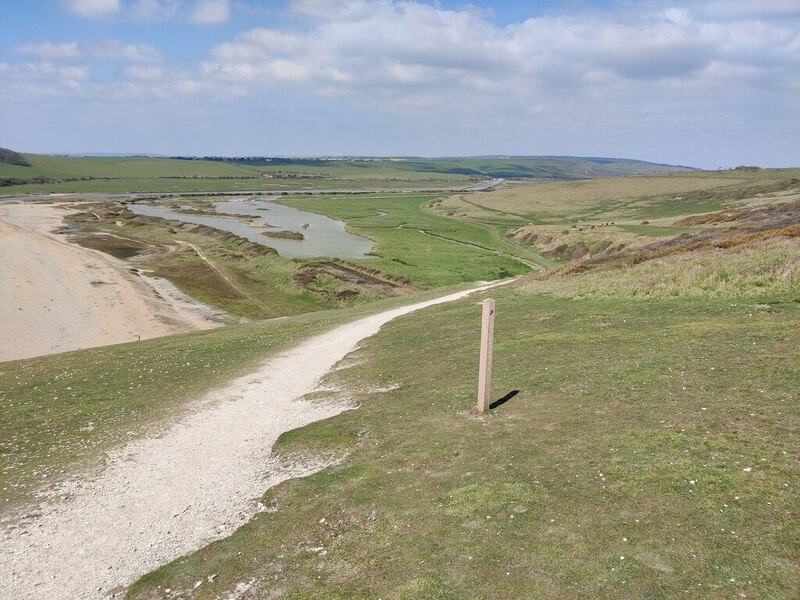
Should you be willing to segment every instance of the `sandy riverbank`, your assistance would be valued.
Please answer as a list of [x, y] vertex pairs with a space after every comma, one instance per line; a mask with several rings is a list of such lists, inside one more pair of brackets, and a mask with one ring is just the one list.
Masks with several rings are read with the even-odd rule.
[[217, 326], [221, 324], [213, 311], [183, 295], [169, 283], [132, 273], [127, 263], [100, 252], [69, 243], [65, 236], [53, 232], [61, 226], [68, 208], [50, 204], [9, 202], [0, 204], [0, 341], [0, 361], [5, 361], [155, 337]]

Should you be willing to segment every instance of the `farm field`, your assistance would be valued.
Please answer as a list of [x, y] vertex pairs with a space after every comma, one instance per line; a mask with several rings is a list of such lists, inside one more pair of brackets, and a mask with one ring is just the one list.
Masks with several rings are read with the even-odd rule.
[[487, 178], [583, 179], [588, 177], [681, 171], [690, 169], [629, 160], [552, 157], [515, 157], [507, 160], [490, 157], [454, 159], [310, 159], [236, 159], [216, 160], [139, 157], [68, 157], [25, 154], [30, 167], [0, 162], [0, 191], [3, 195], [88, 192], [99, 193], [284, 190], [362, 190], [366, 189], [411, 190], [466, 189]]

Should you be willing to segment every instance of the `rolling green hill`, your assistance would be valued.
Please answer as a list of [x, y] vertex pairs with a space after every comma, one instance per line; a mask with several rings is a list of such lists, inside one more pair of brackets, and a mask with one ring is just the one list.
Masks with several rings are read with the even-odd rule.
[[0, 163], [0, 191], [4, 194], [68, 192], [143, 192], [326, 189], [461, 189], [483, 178], [580, 179], [620, 175], [665, 173], [691, 170], [687, 168], [622, 159], [556, 157], [488, 157], [432, 159], [411, 158], [389, 159], [358, 158], [344, 159], [221, 158], [191, 159], [132, 156], [114, 157], [73, 157], [24, 154], [30, 166]]

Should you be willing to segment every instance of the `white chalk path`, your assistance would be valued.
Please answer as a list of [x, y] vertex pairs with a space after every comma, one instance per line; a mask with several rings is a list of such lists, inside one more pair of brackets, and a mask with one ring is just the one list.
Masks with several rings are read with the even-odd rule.
[[139, 439], [110, 454], [107, 468], [100, 475], [63, 486], [65, 498], [46, 501], [39, 516], [4, 529], [0, 547], [3, 574], [0, 578], [0, 597], [7, 599], [72, 599], [122, 597], [124, 588], [144, 573], [227, 535], [258, 511], [258, 500], [266, 489], [286, 479], [305, 475], [326, 465], [306, 466], [306, 472], [282, 471], [269, 461], [273, 444], [281, 433], [332, 416], [351, 407], [345, 404], [318, 404], [301, 400], [304, 395], [315, 390], [321, 378], [364, 339], [376, 333], [383, 324], [397, 317], [432, 305], [457, 300], [475, 291], [489, 288], [495, 283], [380, 313], [318, 335], [266, 362], [255, 372], [209, 393], [197, 412], [179, 421], [159, 437]]

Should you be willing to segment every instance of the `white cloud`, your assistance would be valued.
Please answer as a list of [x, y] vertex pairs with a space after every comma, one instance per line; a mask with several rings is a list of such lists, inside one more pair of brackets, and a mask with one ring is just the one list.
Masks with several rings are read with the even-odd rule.
[[121, 11], [121, 5], [119, 0], [62, 0], [62, 3], [66, 9], [80, 16], [91, 18], [103, 18], [111, 16]]
[[[444, 10], [428, 4], [382, 0], [292, 0], [288, 5], [294, 16], [307, 21], [307, 27], [295, 31], [258, 28], [242, 33], [233, 40], [214, 47], [203, 67], [205, 74], [243, 81], [278, 79], [307, 82], [330, 93], [332, 85], [347, 83], [351, 91], [376, 89], [401, 94], [402, 90], [425, 85], [437, 90], [452, 85], [491, 90], [493, 81], [499, 90], [520, 83], [517, 93], [538, 95], [563, 89], [662, 80], [691, 80], [721, 62], [744, 67], [768, 63], [773, 71], [790, 77], [790, 68], [799, 60], [794, 51], [800, 41], [791, 26], [779, 19], [713, 20], [713, 3], [682, 8], [643, 5], [629, 13], [579, 13], [566, 16], [543, 16], [501, 28], [473, 10]], [[769, 0], [761, 11], [784, 15], [791, 4], [778, 0]], [[716, 69], [735, 78], [740, 69]]]
[[45, 60], [65, 60], [77, 58], [82, 55], [77, 42], [65, 43], [60, 43], [44, 42], [37, 44], [27, 44], [17, 47], [16, 51], [22, 54], [30, 55]]
[[227, 22], [230, 18], [230, 5], [229, 0], [197, 0], [190, 13], [190, 20], [199, 24], [218, 24]]
[[96, 58], [103, 59], [115, 59], [128, 60], [136, 62], [156, 62], [162, 59], [161, 53], [151, 45], [140, 43], [126, 43], [119, 40], [111, 39], [105, 41], [85, 43], [86, 52]]
[[158, 80], [162, 78], [164, 74], [164, 70], [160, 67], [135, 65], [124, 70], [124, 75], [130, 79], [145, 80], [147, 81]]
[[177, 15], [182, 4], [182, 0], [136, 0], [131, 7], [131, 13], [134, 18], [142, 20], [165, 20], [173, 18]]
[[62, 43], [45, 42], [37, 44], [27, 44], [20, 46], [15, 49], [18, 53], [34, 56], [43, 60], [70, 60], [82, 57], [88, 57], [100, 59], [112, 59], [127, 60], [137, 62], [156, 62], [162, 59], [161, 53], [155, 48], [147, 44], [135, 43], [126, 43], [119, 40], [110, 39], [105, 41], [80, 43], [76, 42]]
[[89, 71], [86, 67], [69, 65], [61, 67], [57, 70], [58, 77], [65, 80], [81, 81], [85, 81], [89, 79]]

